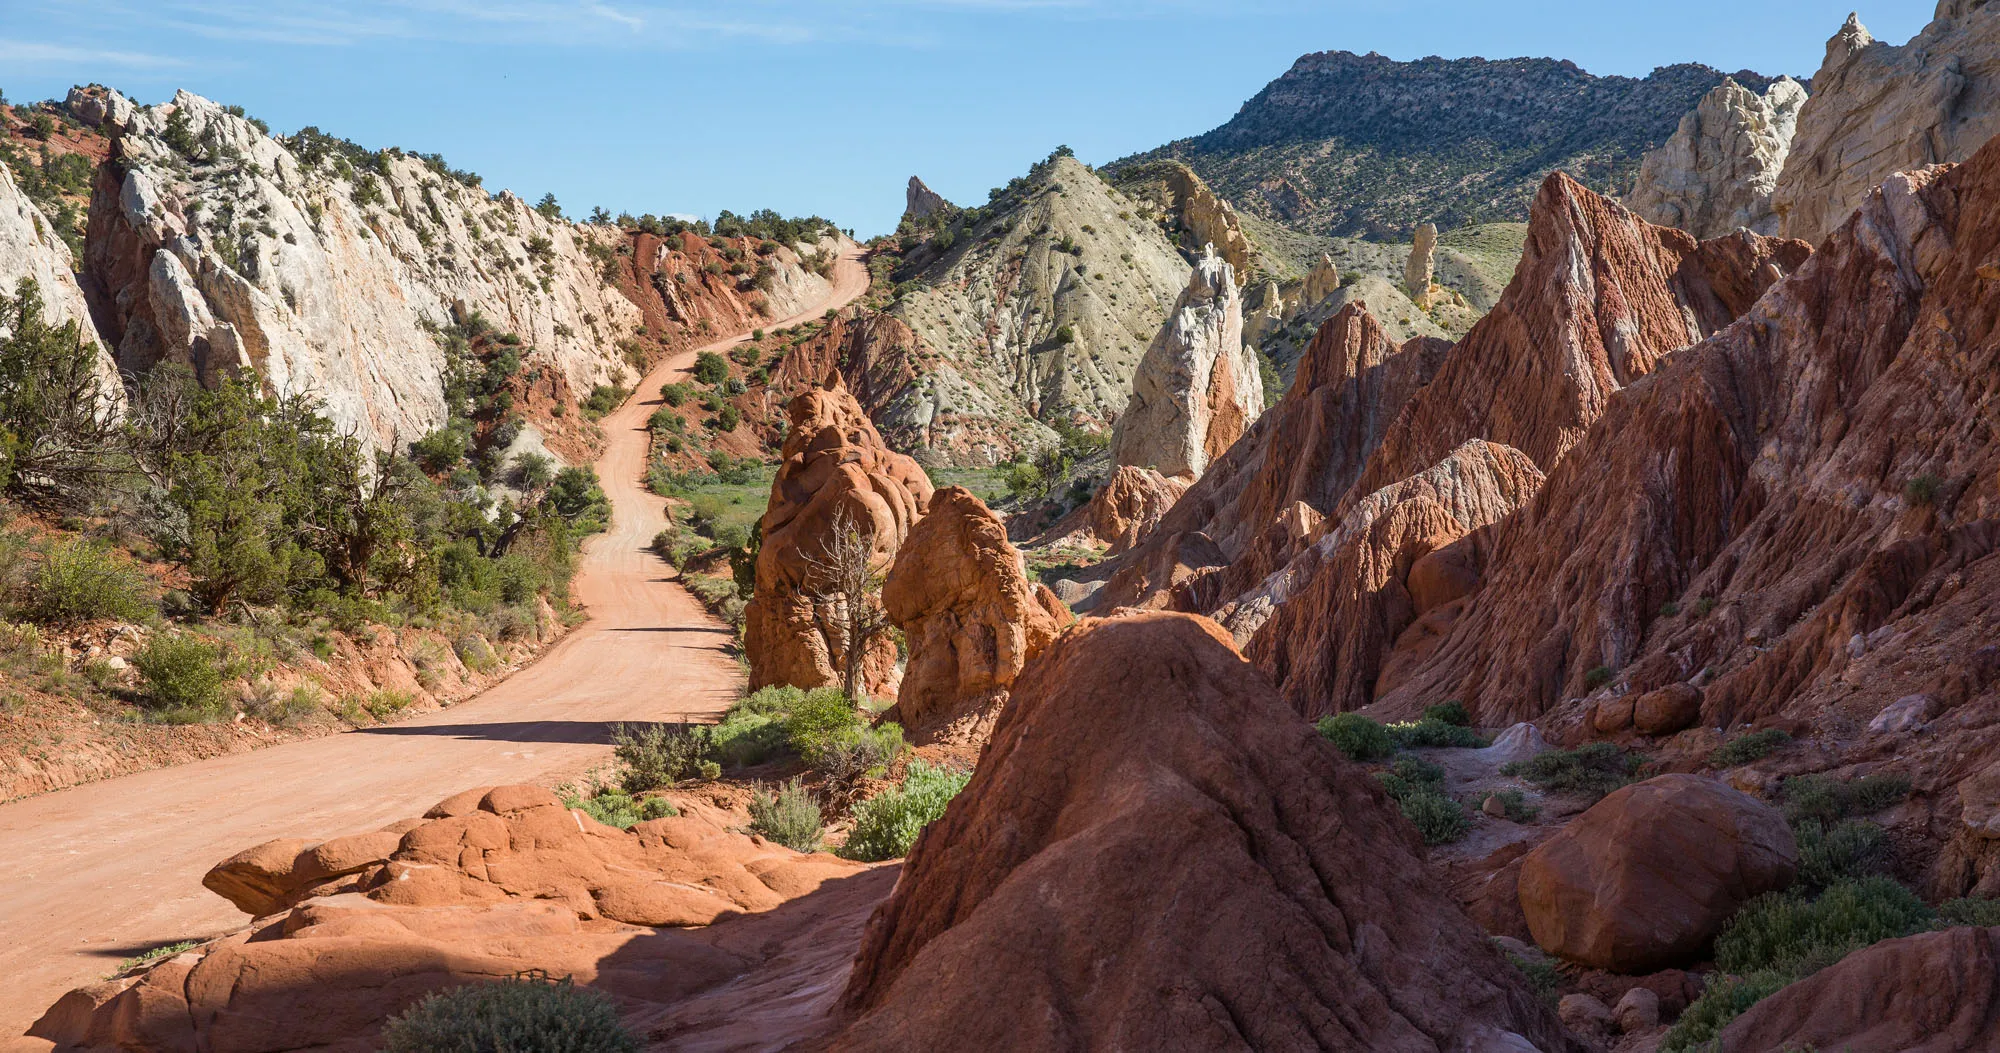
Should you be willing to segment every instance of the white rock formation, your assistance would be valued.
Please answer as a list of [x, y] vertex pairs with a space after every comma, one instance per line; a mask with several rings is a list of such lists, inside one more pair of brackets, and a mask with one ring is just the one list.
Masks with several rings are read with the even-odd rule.
[[1727, 78], [1682, 119], [1672, 138], [1642, 158], [1635, 188], [1625, 204], [1651, 223], [1682, 228], [1700, 239], [1720, 237], [1742, 227], [1764, 235], [1776, 234], [1780, 224], [1771, 199], [1793, 140], [1800, 111], [1807, 99], [1806, 90], [1790, 78], [1781, 77], [1761, 96]]
[[608, 284], [589, 244], [617, 234], [540, 215], [511, 193], [491, 195], [411, 156], [385, 151], [377, 161], [329, 149], [294, 152], [212, 101], [182, 91], [168, 104], [137, 109], [113, 92], [100, 100], [103, 121], [122, 122], [115, 155], [126, 176], [114, 196], [99, 188], [84, 272], [102, 296], [104, 336], [124, 368], [143, 369], [164, 358], [189, 362], [207, 379], [224, 370], [254, 369], [271, 391], [314, 393], [331, 419], [377, 445], [412, 441], [444, 421], [443, 357], [431, 330], [475, 311], [534, 348], [528, 363], [563, 373], [575, 391], [627, 377], [616, 345], [639, 325], [640, 311]]
[[929, 188], [918, 176], [912, 175], [906, 189], [906, 207], [905, 218], [912, 220], [921, 219], [938, 210], [951, 207], [949, 201]]
[[1242, 296], [1236, 285], [1233, 268], [1208, 247], [1196, 265], [1171, 315], [1149, 346], [1134, 376], [1132, 398], [1113, 428], [1112, 453], [1117, 464], [1152, 468], [1167, 476], [1199, 476], [1210, 462], [1236, 441], [1264, 409], [1263, 391], [1254, 354], [1243, 343]]
[[1774, 202], [1783, 235], [1816, 240], [1844, 221], [1873, 188], [1897, 171], [1964, 159], [2000, 131], [2000, 6], [1977, 0], [1941, 0], [1929, 25], [1902, 47], [1876, 42], [1853, 16], [1829, 42], [1825, 62], [1812, 81], [1813, 97], [1800, 109], [1797, 133], [1775, 187]]
[[1329, 254], [1323, 254], [1307, 275], [1298, 305], [1302, 309], [1308, 309], [1334, 295], [1340, 287], [1340, 275]]
[[[34, 280], [44, 305], [44, 318], [56, 323], [77, 322], [84, 339], [100, 349], [101, 372], [114, 382], [117, 374], [105, 343], [94, 325], [82, 290], [74, 276], [72, 254], [52, 223], [19, 188], [6, 164], [0, 164], [0, 296], [12, 297], [23, 277]], [[123, 388], [115, 382], [106, 385], [106, 393], [123, 400]], [[5, 333], [5, 321], [0, 319], [0, 333]]]
[[1431, 288], [1435, 275], [1435, 254], [1439, 232], [1434, 224], [1426, 222], [1417, 228], [1404, 270], [1404, 288], [1413, 301], [1420, 306], [1426, 306], [1431, 294]]

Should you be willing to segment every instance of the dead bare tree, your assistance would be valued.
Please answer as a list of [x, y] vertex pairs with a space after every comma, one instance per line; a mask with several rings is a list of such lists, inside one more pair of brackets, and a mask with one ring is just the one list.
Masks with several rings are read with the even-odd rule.
[[832, 643], [838, 645], [845, 694], [857, 703], [862, 698], [864, 662], [870, 642], [890, 624], [877, 599], [887, 574], [876, 557], [873, 533], [865, 532], [850, 506], [843, 504], [834, 514], [830, 530], [818, 554], [802, 553], [807, 570], [805, 591], [817, 611], [824, 607], [832, 611], [832, 625], [823, 627]]

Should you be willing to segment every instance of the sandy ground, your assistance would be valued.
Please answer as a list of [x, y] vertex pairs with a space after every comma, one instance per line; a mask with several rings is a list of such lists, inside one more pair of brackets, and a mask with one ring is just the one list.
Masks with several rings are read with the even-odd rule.
[[[587, 543], [574, 588], [590, 619], [533, 665], [470, 701], [400, 723], [137, 774], [0, 805], [0, 977], [0, 1036], [18, 1035], [65, 990], [108, 973], [122, 958], [177, 940], [215, 936], [243, 924], [243, 915], [199, 884], [209, 866], [244, 848], [281, 835], [320, 838], [371, 830], [421, 812], [453, 792], [480, 785], [557, 781], [609, 760], [606, 725], [615, 721], [717, 716], [737, 695], [743, 681], [736, 661], [723, 651], [730, 632], [677, 584], [647, 546], [665, 521], [662, 501], [641, 487], [647, 447], [645, 425], [661, 385], [689, 368], [697, 352], [689, 351], [655, 369], [627, 404], [603, 420], [608, 448], [596, 467], [615, 509], [612, 529]], [[868, 288], [867, 270], [854, 249], [839, 262], [829, 300], [769, 328], [791, 326], [858, 298]], [[726, 349], [742, 336], [701, 349]]]

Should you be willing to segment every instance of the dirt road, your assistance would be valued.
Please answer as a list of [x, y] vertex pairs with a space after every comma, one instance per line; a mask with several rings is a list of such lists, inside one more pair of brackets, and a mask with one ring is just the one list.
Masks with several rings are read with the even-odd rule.
[[[480, 785], [554, 780], [609, 760], [605, 726], [610, 722], [719, 714], [742, 684], [737, 662], [723, 651], [730, 633], [677, 584], [646, 546], [664, 523], [663, 503], [640, 485], [646, 452], [645, 424], [662, 384], [694, 362], [690, 351], [654, 370], [627, 404], [603, 420], [608, 448], [596, 467], [615, 511], [612, 529], [587, 543], [574, 588], [591, 619], [528, 668], [470, 701], [401, 723], [136, 774], [0, 806], [0, 990], [0, 1036], [17, 1036], [65, 990], [109, 972], [124, 957], [176, 940], [214, 936], [242, 924], [241, 913], [199, 885], [208, 867], [232, 853], [276, 836], [327, 837], [370, 830], [420, 812], [455, 791]], [[840, 260], [831, 298], [773, 328], [795, 324], [859, 297], [869, 278], [856, 250]]]

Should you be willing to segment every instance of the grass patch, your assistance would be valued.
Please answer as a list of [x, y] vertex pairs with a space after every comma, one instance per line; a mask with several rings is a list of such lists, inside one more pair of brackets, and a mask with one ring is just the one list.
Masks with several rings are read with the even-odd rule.
[[1526, 760], [1510, 762], [1500, 767], [1501, 774], [1518, 777], [1544, 790], [1579, 793], [1601, 797], [1631, 782], [1642, 761], [1609, 743], [1598, 742], [1567, 750], [1548, 751]]
[[1492, 793], [1487, 796], [1499, 799], [1506, 818], [1513, 822], [1524, 823], [1534, 820], [1539, 815], [1539, 809], [1528, 801], [1522, 791], [1509, 789]]
[[383, 1053], [496, 1053], [500, 1051], [543, 1051], [567, 1053], [637, 1053], [641, 1045], [621, 1024], [615, 1004], [601, 992], [574, 986], [568, 977], [553, 981], [537, 971], [506, 980], [462, 985], [431, 994], [385, 1024], [381, 1037]]
[[910, 764], [903, 784], [858, 804], [854, 810], [856, 825], [838, 855], [870, 863], [905, 856], [923, 829], [944, 814], [947, 804], [969, 783], [971, 772], [931, 765], [918, 759]]
[[183, 716], [193, 719], [219, 718], [226, 707], [221, 691], [225, 680], [221, 653], [217, 646], [191, 636], [160, 633], [153, 636], [146, 646], [133, 656], [133, 665], [146, 685], [146, 699], [149, 707], [174, 717]]
[[1782, 730], [1773, 728], [1751, 732], [1735, 736], [1713, 751], [1708, 759], [1710, 765], [1719, 768], [1734, 767], [1749, 763], [1768, 755], [1790, 740], [1789, 734]]
[[1780, 789], [1786, 818], [1794, 824], [1809, 820], [1831, 825], [1851, 816], [1871, 814], [1904, 800], [1910, 791], [1910, 781], [1905, 777], [1888, 775], [1866, 776], [1846, 782], [1820, 773], [1786, 778]]
[[1947, 900], [1938, 906], [1937, 911], [1940, 922], [1947, 926], [1967, 926], [1992, 927], [2000, 924], [2000, 901], [1969, 897]]
[[1321, 736], [1331, 742], [1351, 760], [1366, 762], [1387, 757], [1395, 751], [1396, 745], [1387, 728], [1379, 723], [1357, 713], [1348, 712], [1325, 717], [1316, 724], [1316, 729]]
[[822, 827], [820, 805], [798, 780], [794, 779], [769, 791], [762, 786], [757, 787], [749, 806], [751, 820], [750, 831], [776, 843], [800, 852], [815, 852], [820, 848]]
[[604, 790], [591, 797], [570, 797], [565, 800], [566, 807], [582, 811], [600, 823], [622, 829], [628, 829], [639, 822], [678, 815], [677, 811], [667, 799], [656, 797], [639, 798], [617, 790]]
[[1506, 952], [1506, 959], [1525, 977], [1531, 988], [1538, 996], [1551, 1003], [1556, 1002], [1561, 980], [1560, 972], [1552, 960], [1545, 958], [1530, 958]]
[[1396, 748], [1485, 748], [1489, 742], [1467, 726], [1427, 717], [1419, 721], [1391, 724], [1386, 729]]
[[1448, 843], [1462, 838], [1470, 828], [1470, 820], [1462, 806], [1444, 791], [1444, 770], [1437, 765], [1416, 757], [1404, 757], [1397, 760], [1390, 771], [1377, 773], [1376, 777], [1390, 797], [1397, 802], [1399, 809], [1418, 829], [1426, 845]]
[[189, 939], [157, 947], [134, 956], [123, 959], [104, 979], [114, 979], [193, 949], [199, 945], [199, 941]]

